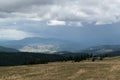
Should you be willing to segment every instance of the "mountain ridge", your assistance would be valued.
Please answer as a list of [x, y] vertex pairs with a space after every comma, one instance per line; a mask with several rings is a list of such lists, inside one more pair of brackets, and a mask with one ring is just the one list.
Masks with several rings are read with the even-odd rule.
[[20, 40], [16, 40], [10, 41], [0, 44], [1, 45], [3, 46], [12, 48], [17, 49], [23, 52], [45, 52], [50, 53], [48, 52], [52, 53], [50, 52], [54, 53], [52, 52], [63, 51], [76, 51], [80, 50], [80, 45], [78, 43], [65, 40], [58, 39], [54, 38], [47, 38], [33, 37], [29, 37], [31, 38], [27, 38]]
[[0, 52], [18, 52], [20, 51], [12, 48], [11, 48], [0, 46]]
[[82, 52], [85, 52], [94, 54], [107, 53], [116, 51], [120, 51], [120, 45], [98, 45], [100, 46], [96, 46], [90, 47], [86, 49], [82, 50]]

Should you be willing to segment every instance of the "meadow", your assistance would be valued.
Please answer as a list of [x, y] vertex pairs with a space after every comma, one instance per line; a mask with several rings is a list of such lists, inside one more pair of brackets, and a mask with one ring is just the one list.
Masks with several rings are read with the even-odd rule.
[[74, 62], [55, 62], [47, 64], [28, 65], [18, 66], [9, 66], [3, 67], [5, 66], [0, 67], [0, 80], [120, 80], [120, 57], [115, 57], [111, 58], [106, 58], [102, 61], [96, 61], [94, 62], [90, 61]]

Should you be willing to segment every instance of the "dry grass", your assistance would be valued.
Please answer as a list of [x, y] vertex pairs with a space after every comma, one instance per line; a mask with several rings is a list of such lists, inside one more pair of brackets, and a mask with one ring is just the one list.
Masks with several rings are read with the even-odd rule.
[[43, 64], [37, 65], [22, 66], [6, 67], [0, 67], [0, 80], [120, 80], [120, 57], [115, 57], [117, 58], [110, 58], [112, 59], [107, 58], [106, 60], [97, 62], [86, 62], [74, 63], [70, 62], [56, 63]]

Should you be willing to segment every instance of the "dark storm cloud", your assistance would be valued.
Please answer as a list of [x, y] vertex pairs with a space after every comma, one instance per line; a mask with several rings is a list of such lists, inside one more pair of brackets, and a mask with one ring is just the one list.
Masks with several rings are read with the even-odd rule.
[[[21, 18], [23, 17], [26, 18], [28, 17], [26, 15], [29, 13], [27, 12], [32, 12], [33, 14], [34, 9], [35, 11], [37, 7], [43, 6], [43, 5], [46, 6], [44, 5], [49, 5], [53, 4], [53, 0], [2, 0], [4, 1], [0, 1], [0, 18], [18, 18], [16, 17]], [[36, 8], [33, 8], [35, 7], [36, 7]]]
[[29, 7], [29, 6], [38, 5], [48, 5], [53, 3], [53, 0], [3, 0], [5, 1], [0, 1], [0, 11], [3, 12], [9, 12], [7, 13], [11, 12], [15, 12], [20, 10], [21, 8], [21, 10]]

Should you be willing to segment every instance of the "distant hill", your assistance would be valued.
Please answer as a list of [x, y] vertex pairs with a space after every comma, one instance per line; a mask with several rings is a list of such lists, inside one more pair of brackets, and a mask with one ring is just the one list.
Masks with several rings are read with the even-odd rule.
[[10, 48], [8, 48], [0, 46], [0, 52], [20, 52], [18, 50]]
[[60, 51], [80, 51], [80, 47], [81, 48], [79, 44], [78, 46], [78, 43], [73, 42], [65, 40], [50, 38], [45, 38], [34, 37], [30, 38], [26, 38], [21, 40], [16, 40], [4, 42], [0, 43], [0, 45], [1, 45], [12, 48], [17, 49], [23, 52], [45, 52], [52, 53]]
[[108, 53], [118, 51], [120, 51], [120, 45], [103, 45], [99, 46], [96, 46], [88, 48], [82, 51], [83, 52], [95, 54]]

